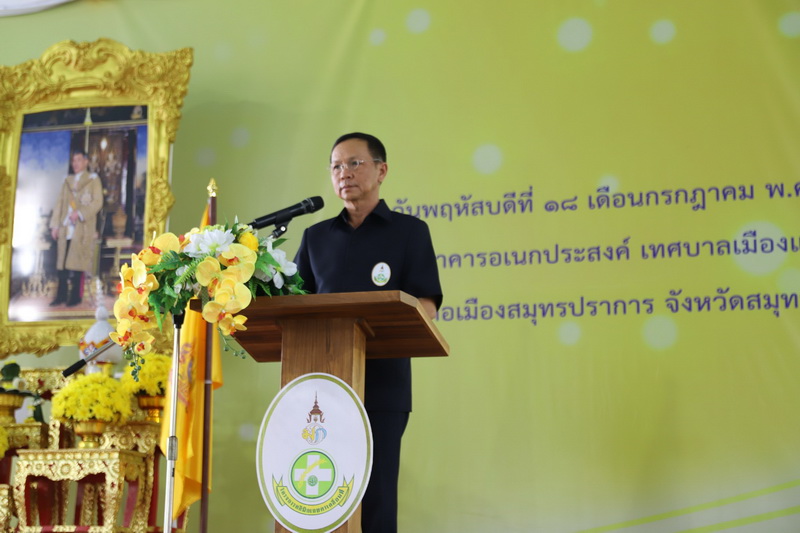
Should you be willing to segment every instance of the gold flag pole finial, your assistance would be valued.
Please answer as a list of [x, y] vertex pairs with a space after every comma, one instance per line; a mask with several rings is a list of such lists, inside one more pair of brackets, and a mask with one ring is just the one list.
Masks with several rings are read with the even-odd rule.
[[211, 178], [209, 183], [207, 187], [208, 195], [211, 199], [212, 198], [216, 197], [217, 189], [218, 191], [217, 186], [215, 181], [214, 178]]

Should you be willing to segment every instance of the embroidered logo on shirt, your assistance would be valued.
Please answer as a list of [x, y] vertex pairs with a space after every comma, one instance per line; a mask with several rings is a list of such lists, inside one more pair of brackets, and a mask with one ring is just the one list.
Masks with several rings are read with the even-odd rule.
[[372, 280], [375, 285], [381, 287], [387, 284], [391, 277], [391, 270], [388, 264], [384, 262], [380, 262], [375, 265], [372, 270]]

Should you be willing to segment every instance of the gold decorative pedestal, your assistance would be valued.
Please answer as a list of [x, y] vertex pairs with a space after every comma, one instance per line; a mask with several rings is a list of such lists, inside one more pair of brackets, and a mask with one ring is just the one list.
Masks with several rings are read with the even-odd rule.
[[[119, 533], [142, 532], [146, 530], [148, 496], [146, 492], [146, 458], [144, 454], [128, 450], [95, 449], [89, 450], [68, 449], [40, 451], [19, 450], [13, 487], [14, 502], [18, 511], [18, 533], [39, 533], [44, 525], [51, 525], [53, 531], [69, 532], [77, 530], [77, 526], [87, 526], [86, 519], [96, 513], [99, 522], [89, 530], [98, 533]], [[97, 490], [99, 505], [95, 510], [92, 503], [93, 499], [77, 497], [84, 502], [75, 506], [75, 525], [67, 525], [69, 482], [78, 482], [78, 494], [85, 495]], [[126, 506], [122, 525], [117, 525], [116, 521], [122, 504], [123, 485], [128, 482]]]
[[99, 448], [103, 434], [108, 424], [104, 421], [94, 420], [89, 421], [73, 422], [73, 429], [76, 435], [81, 436], [81, 441], [77, 446], [82, 449]]
[[4, 425], [16, 423], [15, 411], [21, 407], [24, 401], [24, 396], [18, 394], [14, 394], [2, 392], [0, 395], [0, 424]]
[[139, 395], [137, 398], [138, 406], [145, 412], [146, 420], [149, 422], [160, 424], [162, 411], [165, 405], [165, 396], [155, 396]]
[[35, 422], [21, 424], [10, 424], [4, 426], [7, 432], [9, 448], [4, 456], [0, 459], [0, 532], [11, 531], [10, 522], [15, 513], [11, 492], [10, 479], [13, 461], [19, 449], [40, 449], [46, 446], [48, 433], [46, 424]]

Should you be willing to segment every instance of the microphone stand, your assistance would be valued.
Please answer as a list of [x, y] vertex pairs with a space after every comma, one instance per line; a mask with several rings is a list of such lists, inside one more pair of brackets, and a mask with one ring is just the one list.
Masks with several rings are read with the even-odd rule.
[[287, 222], [279, 224], [277, 224], [271, 234], [273, 238], [273, 239], [277, 239], [287, 231], [289, 221], [287, 221]]
[[170, 400], [171, 408], [169, 434], [167, 448], [167, 459], [164, 516], [162, 531], [167, 532], [172, 532], [175, 472], [176, 461], [178, 457], [177, 419], [177, 404], [178, 396], [177, 392], [179, 381], [180, 332], [184, 319], [184, 313], [173, 314], [174, 333], [173, 344], [173, 356], [172, 360]]

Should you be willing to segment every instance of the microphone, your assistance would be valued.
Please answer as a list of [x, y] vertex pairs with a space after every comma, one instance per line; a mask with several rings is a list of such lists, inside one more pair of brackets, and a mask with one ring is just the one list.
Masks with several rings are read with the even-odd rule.
[[256, 229], [260, 229], [267, 226], [283, 224], [293, 219], [294, 217], [314, 212], [324, 207], [323, 199], [319, 196], [314, 196], [303, 200], [299, 203], [272, 213], [255, 219], [249, 225]]
[[96, 349], [84, 359], [81, 359], [63, 371], [62, 372], [62, 376], [66, 378], [73, 374], [85, 366], [88, 362], [97, 357], [112, 347], [118, 345], [109, 339], [107, 343]]

